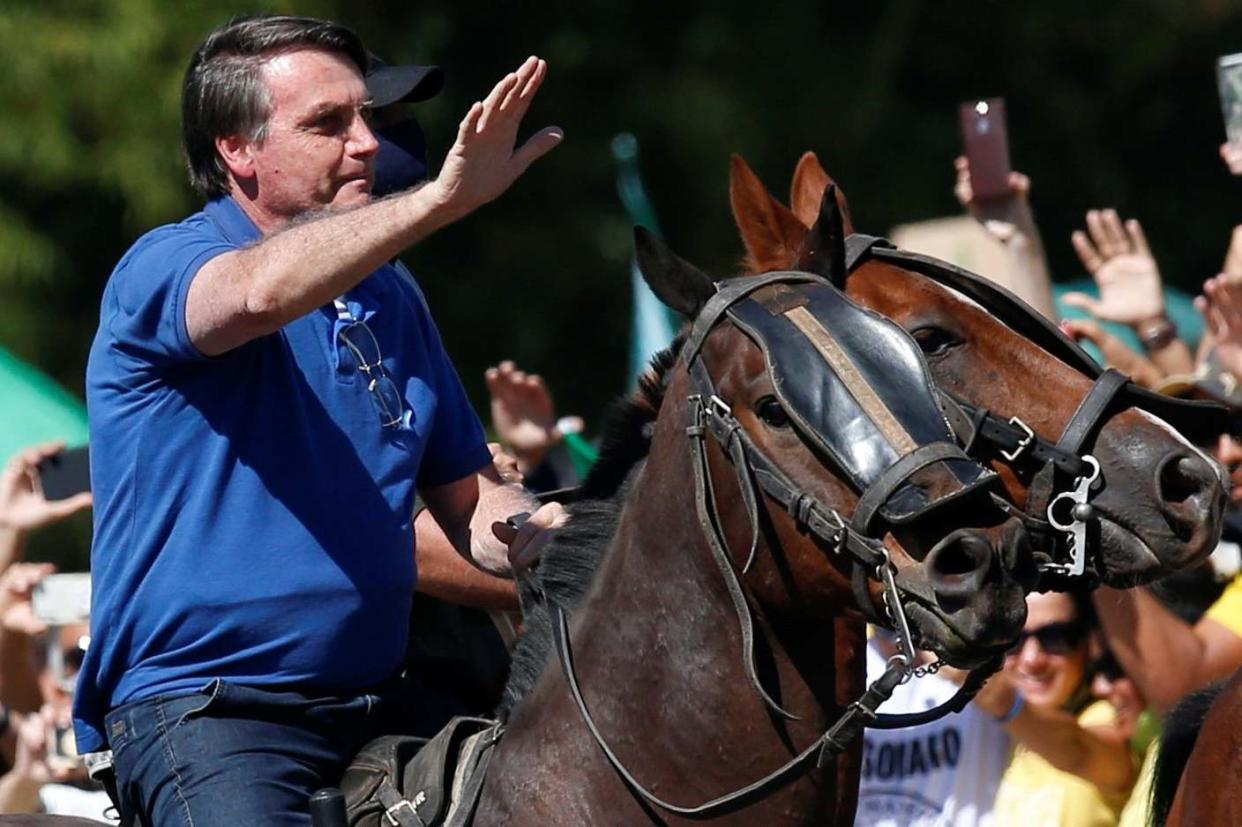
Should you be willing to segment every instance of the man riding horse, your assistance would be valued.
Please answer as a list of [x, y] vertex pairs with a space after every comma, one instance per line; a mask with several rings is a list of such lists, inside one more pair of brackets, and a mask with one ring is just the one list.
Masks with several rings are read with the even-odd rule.
[[[337, 24], [303, 18], [263, 16], [233, 21], [207, 36], [190, 63], [183, 90], [183, 139], [192, 184], [208, 202], [203, 212], [146, 234], [127, 252], [108, 282], [87, 373], [95, 498], [93, 643], [82, 669], [74, 716], [80, 752], [113, 751], [122, 815], [151, 824], [306, 824], [310, 792], [335, 780], [385, 712], [406, 645], [407, 618], [416, 577], [413, 548], [461, 552], [490, 572], [507, 574], [512, 554], [533, 555], [562, 513], [501, 480], [420, 292], [395, 255], [498, 196], [563, 137], [552, 127], [515, 146], [516, 130], [546, 74], [546, 63], [531, 57], [470, 109], [436, 180], [373, 204], [371, 190], [378, 144], [368, 124], [367, 53], [355, 33]], [[517, 512], [534, 512], [520, 531], [492, 527]], [[416, 489], [430, 512], [412, 520]]]

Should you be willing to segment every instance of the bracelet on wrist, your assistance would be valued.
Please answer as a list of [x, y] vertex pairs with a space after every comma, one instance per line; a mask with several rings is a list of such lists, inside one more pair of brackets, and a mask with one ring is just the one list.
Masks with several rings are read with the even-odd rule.
[[1021, 712], [1026, 704], [1025, 696], [1020, 692], [1015, 691], [1014, 699], [1008, 711], [996, 719], [1001, 723], [1006, 724], [1014, 720]]
[[1137, 328], [1137, 334], [1144, 348], [1149, 351], [1159, 350], [1171, 344], [1177, 337], [1177, 326], [1164, 315], [1141, 323]]

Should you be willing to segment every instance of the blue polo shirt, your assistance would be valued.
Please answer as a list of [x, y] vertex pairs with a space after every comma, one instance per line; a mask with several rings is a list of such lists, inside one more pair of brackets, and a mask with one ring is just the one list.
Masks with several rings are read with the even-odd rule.
[[184, 221], [145, 234], [125, 255], [107, 283], [87, 371], [94, 509], [92, 642], [81, 670], [75, 702], [75, 731], [81, 752], [107, 748], [101, 719], [115, 705], [158, 695], [193, 692], [215, 678], [253, 686], [291, 686], [343, 692], [376, 684], [396, 672], [404, 655], [415, 578], [412, 518], [415, 489], [460, 480], [491, 461], [482, 433], [419, 290], [400, 266], [382, 266], [343, 298], [375, 335], [384, 366], [410, 410], [401, 426], [385, 428], [365, 376], [337, 334], [343, 324], [331, 304], [216, 359], [199, 354], [188, 336], [184, 311], [189, 285], [205, 261], [260, 239], [258, 230], [233, 200], [225, 197]]

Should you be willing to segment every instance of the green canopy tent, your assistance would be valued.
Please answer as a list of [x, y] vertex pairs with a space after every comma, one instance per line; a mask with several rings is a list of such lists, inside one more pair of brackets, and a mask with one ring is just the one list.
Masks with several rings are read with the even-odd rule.
[[84, 404], [50, 377], [0, 347], [0, 462], [6, 463], [18, 451], [32, 444], [62, 439], [69, 447], [85, 444], [88, 440], [87, 416]]

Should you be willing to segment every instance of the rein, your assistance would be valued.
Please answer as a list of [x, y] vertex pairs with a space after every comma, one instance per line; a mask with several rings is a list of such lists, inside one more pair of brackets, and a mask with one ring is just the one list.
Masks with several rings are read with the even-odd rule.
[[[685, 430], [691, 446], [699, 523], [727, 589], [741, 628], [743, 664], [749, 683], [772, 714], [792, 721], [799, 718], [781, 707], [764, 688], [755, 667], [753, 616], [719, 520], [706, 445], [708, 433], [716, 440], [733, 467], [751, 529], [751, 544], [739, 573], [747, 574], [755, 559], [759, 540], [758, 488], [786, 509], [799, 526], [825, 542], [834, 554], [850, 556], [853, 586], [859, 609], [896, 629], [899, 652], [888, 660], [884, 673], [801, 753], [767, 775], [739, 789], [695, 806], [673, 805], [646, 789], [618, 758], [599, 729], [582, 695], [574, 667], [567, 615], [563, 607], [553, 604], [553, 636], [561, 667], [575, 704], [594, 739], [615, 771], [636, 795], [662, 810], [688, 817], [712, 817], [763, 797], [845, 751], [865, 727], [898, 728], [925, 723], [961, 710], [1002, 663], [998, 655], [970, 673], [963, 686], [948, 702], [926, 712], [889, 716], [876, 712], [900, 684], [929, 669], [916, 669], [913, 639], [902, 602], [902, 591], [919, 592], [916, 583], [898, 583], [899, 576], [882, 541], [871, 535], [873, 519], [895, 490], [914, 473], [940, 460], [967, 458], [960, 447], [946, 442], [926, 444], [901, 457], [865, 490], [850, 521], [795, 483], [757, 447], [725, 401], [718, 394], [699, 353], [706, 336], [731, 305], [759, 289], [775, 283], [822, 282], [820, 278], [807, 273], [779, 272], [722, 285], [701, 311], [683, 351], [693, 385]], [[883, 600], [886, 618], [875, 617], [867, 585], [871, 577], [884, 585]]]

